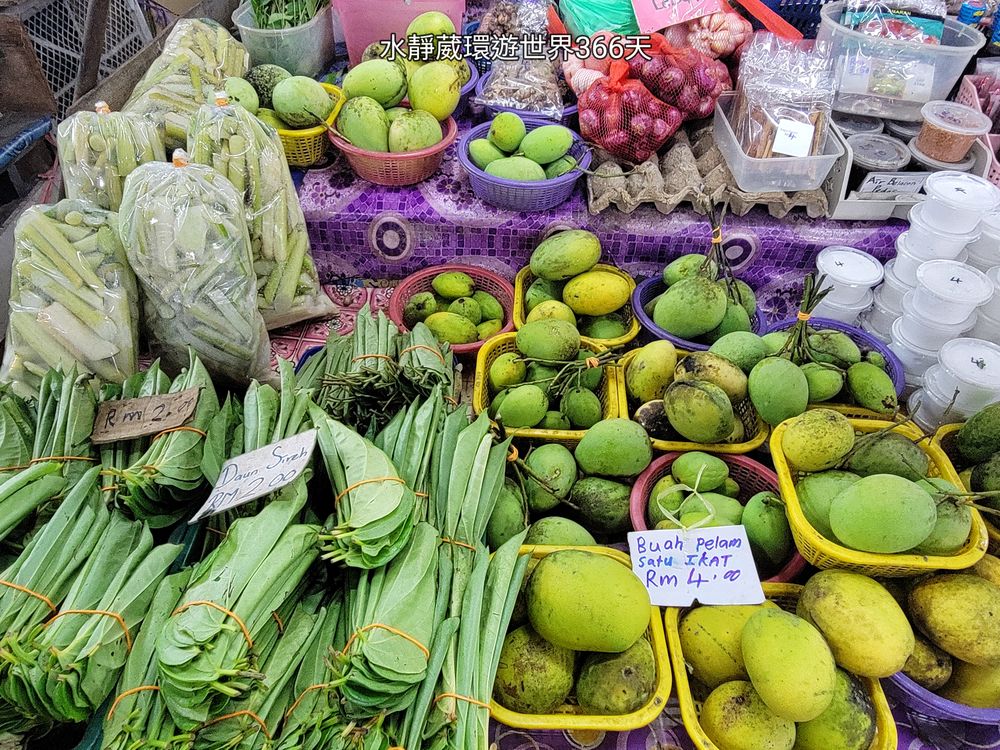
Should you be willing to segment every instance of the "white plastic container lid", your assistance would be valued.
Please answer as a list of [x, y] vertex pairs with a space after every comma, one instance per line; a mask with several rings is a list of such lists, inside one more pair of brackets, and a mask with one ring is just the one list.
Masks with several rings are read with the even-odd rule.
[[975, 166], [975, 154], [970, 150], [969, 154], [962, 161], [955, 163], [942, 162], [931, 157], [923, 153], [916, 145], [916, 139], [912, 138], [907, 144], [913, 160], [919, 164], [933, 171], [949, 171], [968, 172]]
[[911, 155], [903, 142], [893, 137], [884, 135], [864, 133], [848, 137], [847, 142], [852, 148], [854, 164], [868, 171], [898, 171], [903, 169], [910, 163]]
[[968, 338], [958, 338], [950, 341], [943, 345], [939, 354], [939, 363], [949, 375], [963, 383], [993, 391], [1000, 392], [1000, 345], [978, 339]]
[[924, 185], [925, 192], [939, 202], [948, 206], [963, 210], [978, 209], [980, 213], [985, 214], [994, 211], [1000, 203], [1000, 190], [984, 178], [965, 173], [952, 171], [941, 171], [929, 176]]
[[988, 116], [966, 105], [956, 102], [939, 100], [926, 103], [921, 109], [921, 113], [925, 121], [939, 128], [965, 136], [979, 136], [988, 133], [992, 126], [992, 121]]
[[884, 120], [886, 132], [902, 140], [909, 140], [917, 136], [922, 126], [922, 121], [908, 121], [888, 120]]
[[822, 300], [816, 308], [816, 312], [813, 313], [818, 317], [825, 317], [821, 310], [826, 309], [832, 311], [837, 311], [843, 314], [853, 313], [854, 314], [859, 314], [872, 306], [874, 301], [874, 293], [871, 289], [867, 289], [862, 297], [859, 301], [852, 303], [845, 303], [832, 299], [828, 296]]
[[[926, 209], [924, 203], [916, 203], [911, 208], [908, 215], [909, 222], [916, 227], [926, 233], [940, 236], [945, 238], [949, 241], [957, 241], [965, 245], [976, 240], [980, 235], [978, 228], [968, 232], [956, 233], [939, 229], [929, 224], [924, 216]], [[929, 176], [928, 183], [932, 179]]]
[[880, 262], [869, 254], [857, 249], [847, 246], [830, 246], [821, 251], [818, 255], [816, 264], [819, 271], [827, 276], [830, 281], [846, 286], [862, 286], [870, 288], [882, 281], [884, 269]]
[[912, 288], [912, 287], [904, 283], [894, 272], [895, 259], [887, 262], [884, 266], [884, 284], [897, 293], [900, 297]]
[[918, 284], [936, 297], [945, 301], [958, 303], [975, 308], [990, 300], [994, 293], [993, 284], [985, 274], [972, 267], [960, 262], [947, 260], [933, 260], [921, 264], [917, 271]]

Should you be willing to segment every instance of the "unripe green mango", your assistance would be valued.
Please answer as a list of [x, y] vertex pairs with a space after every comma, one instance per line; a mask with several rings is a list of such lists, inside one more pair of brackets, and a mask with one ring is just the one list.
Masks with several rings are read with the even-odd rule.
[[564, 281], [588, 271], [596, 265], [601, 255], [601, 243], [595, 234], [584, 230], [565, 230], [554, 234], [543, 241], [533, 252], [530, 259], [531, 272], [537, 277], [551, 281]]
[[890, 377], [881, 369], [875, 365], [867, 362], [860, 362], [850, 366], [847, 372], [847, 382], [848, 388], [857, 403], [864, 408], [884, 414], [892, 415], [899, 409], [895, 387]]
[[624, 715], [634, 712], [647, 703], [653, 692], [656, 683], [657, 669], [651, 646], [646, 638], [641, 638], [622, 654], [591, 654], [584, 658], [576, 685], [576, 697], [581, 708], [587, 714], [610, 715]]
[[[494, 695], [500, 704], [513, 711], [529, 714], [547, 714], [559, 707], [567, 698], [573, 686], [576, 656], [572, 650], [556, 646], [526, 625], [508, 633], [501, 649], [493, 690]], [[531, 679], [525, 679], [525, 675], [531, 675]]]
[[478, 340], [478, 332], [474, 323], [464, 316], [449, 312], [436, 312], [427, 317], [424, 322], [438, 340], [453, 344], [465, 344], [474, 342]]
[[573, 325], [565, 321], [549, 318], [526, 323], [517, 333], [515, 339], [517, 348], [526, 358], [555, 361], [569, 361], [576, 357], [580, 348], [580, 334]]
[[833, 533], [844, 546], [861, 551], [886, 554], [898, 553], [913, 549], [929, 536], [936, 522], [936, 504], [930, 494], [913, 482], [898, 476], [886, 474], [876, 474], [862, 478], [834, 498], [830, 508], [830, 522]]
[[568, 152], [573, 143], [573, 132], [561, 125], [546, 125], [535, 128], [526, 134], [518, 146], [518, 151], [525, 157], [541, 165], [548, 164], [561, 158]]
[[525, 122], [514, 112], [503, 112], [494, 117], [488, 132], [487, 138], [497, 149], [511, 154], [517, 150], [526, 134]]
[[833, 698], [828, 708], [813, 720], [798, 724], [796, 730], [796, 740], [793, 750], [869, 750], [877, 731], [875, 711], [865, 685], [855, 677], [842, 670], [837, 669]]
[[684, 381], [675, 381], [666, 389], [663, 399], [667, 416], [672, 427], [687, 440], [698, 443], [711, 444], [722, 442], [732, 434], [736, 421], [731, 403], [725, 392], [715, 384], [700, 380]]
[[764, 359], [753, 368], [748, 379], [748, 392], [754, 406], [763, 420], [774, 427], [787, 419], [804, 413], [808, 406], [809, 392], [808, 383], [800, 368], [788, 360], [775, 357], [769, 357]]
[[849, 420], [841, 413], [828, 409], [812, 409], [792, 418], [785, 424], [781, 444], [786, 458], [793, 470], [804, 472], [814, 472], [832, 468], [840, 463], [855, 445], [855, 431]]
[[545, 174], [542, 167], [529, 159], [518, 156], [512, 156], [492, 161], [487, 165], [484, 171], [490, 175], [504, 179], [522, 182], [537, 182], [545, 179]]
[[652, 450], [648, 435], [640, 425], [627, 419], [616, 418], [600, 421], [586, 431], [575, 451], [576, 460], [584, 474], [610, 477], [633, 477], [638, 475], [648, 467], [652, 460]]
[[526, 384], [517, 386], [506, 391], [506, 396], [497, 409], [497, 417], [507, 428], [530, 428], [536, 426], [544, 417], [548, 409], [548, 398], [544, 391], [536, 385]]

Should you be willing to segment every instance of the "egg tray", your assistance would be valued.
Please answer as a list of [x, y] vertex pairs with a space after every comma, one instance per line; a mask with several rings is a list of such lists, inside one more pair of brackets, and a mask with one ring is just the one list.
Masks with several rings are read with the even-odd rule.
[[660, 213], [668, 214], [684, 203], [688, 203], [699, 213], [705, 214], [706, 206], [728, 201], [731, 211], [741, 217], [756, 205], [764, 205], [773, 217], [782, 218], [795, 208], [804, 208], [811, 218], [825, 217], [828, 210], [827, 196], [821, 189], [788, 193], [781, 192], [749, 193], [740, 190], [714, 141], [713, 130], [710, 124], [689, 127], [677, 132], [665, 154], [654, 156], [633, 168], [620, 162], [601, 149], [595, 149], [592, 173], [587, 176], [588, 208], [592, 214], [598, 214], [613, 206], [625, 213], [631, 213], [643, 204], [653, 204]]

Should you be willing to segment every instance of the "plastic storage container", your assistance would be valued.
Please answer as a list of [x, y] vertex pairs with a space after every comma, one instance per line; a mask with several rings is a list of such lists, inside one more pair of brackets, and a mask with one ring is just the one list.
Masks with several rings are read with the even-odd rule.
[[957, 163], [965, 160], [976, 138], [989, 133], [992, 123], [991, 119], [981, 112], [960, 103], [947, 101], [932, 101], [921, 107], [924, 123], [914, 143], [915, 148], [921, 153], [935, 160], [948, 163]]
[[790, 157], [756, 158], [747, 156], [737, 141], [728, 118], [734, 99], [734, 94], [723, 94], [718, 100], [714, 117], [714, 132], [715, 140], [739, 188], [747, 193], [811, 190], [819, 188], [833, 167], [836, 161], [844, 155], [844, 149], [835, 138], [827, 136], [823, 155], [806, 157]]
[[900, 332], [909, 341], [924, 349], [937, 349], [950, 340], [964, 335], [975, 325], [978, 315], [974, 312], [962, 322], [951, 324], [939, 321], [934, 310], [923, 309], [915, 306], [916, 291], [911, 291], [904, 299], [903, 314], [900, 318]]
[[1000, 399], [1000, 345], [979, 339], [967, 338], [956, 338], [942, 346], [938, 358], [941, 368], [938, 381], [941, 392], [948, 394], [959, 392], [955, 402], [958, 407], [964, 410], [975, 412]]
[[993, 283], [982, 272], [963, 263], [945, 260], [936, 260], [923, 263], [917, 271], [918, 284], [914, 294], [913, 304], [920, 310], [931, 311], [939, 322], [950, 324], [957, 324], [967, 319], [976, 308], [990, 301], [994, 294]]
[[985, 314], [995, 319], [1000, 319], [1000, 264], [987, 270], [985, 274], [992, 283], [994, 288], [994, 296], [978, 310], [981, 314]]
[[365, 0], [361, 2], [354, 0], [331, 0], [343, 30], [351, 65], [358, 65], [366, 47], [373, 42], [386, 40], [393, 34], [402, 40], [408, 26], [417, 16], [430, 11], [442, 12], [450, 18], [457, 31], [463, 29], [463, 17], [466, 5], [465, 0]]
[[941, 45], [927, 45], [917, 42], [874, 37], [844, 26], [839, 22], [847, 2], [827, 3], [822, 9], [818, 40], [829, 45], [834, 66], [837, 89], [834, 108], [840, 111], [901, 120], [919, 120], [922, 105], [931, 100], [946, 99], [976, 51], [985, 46], [986, 40], [981, 32], [952, 18], [945, 19]]
[[927, 259], [952, 259], [958, 256], [962, 249], [979, 238], [979, 230], [963, 233], [957, 233], [945, 228], [940, 228], [931, 224], [926, 220], [927, 210], [924, 203], [918, 203], [911, 208], [909, 214], [910, 228], [907, 233], [908, 237], [907, 243], [919, 253], [930, 256]]
[[883, 283], [878, 289], [880, 303], [887, 308], [898, 311], [901, 315], [903, 299], [906, 293], [914, 288], [915, 284], [907, 284], [895, 272], [896, 261], [893, 259], [885, 264], [884, 269]]
[[974, 231], [980, 222], [982, 216], [995, 210], [1000, 203], [1000, 190], [984, 178], [969, 174], [951, 171], [935, 172], [928, 177], [924, 185], [924, 190], [928, 197], [924, 204], [923, 216], [927, 223], [937, 228], [955, 233], [962, 234]]
[[904, 170], [909, 164], [911, 155], [905, 143], [893, 137], [879, 134], [861, 134], [847, 138], [852, 150], [853, 160], [849, 182], [849, 190], [857, 190], [870, 172], [896, 172]]
[[1000, 318], [996, 318], [984, 313], [980, 313], [975, 327], [968, 333], [969, 337], [975, 338], [997, 344], [1000, 344]]
[[905, 121], [891, 120], [885, 119], [884, 122], [886, 133], [906, 142], [910, 141], [917, 136], [923, 123], [919, 121]]
[[874, 297], [872, 289], [866, 289], [861, 300], [857, 302], [845, 304], [834, 301], [828, 297], [821, 301], [814, 309], [815, 316], [838, 321], [851, 326], [855, 326], [860, 316], [872, 306]]
[[239, 30], [241, 40], [250, 56], [252, 66], [267, 63], [278, 65], [293, 74], [313, 77], [324, 71], [333, 58], [335, 51], [334, 26], [331, 7], [327, 4], [307, 23], [288, 29], [260, 29], [255, 26], [251, 3], [243, 3], [232, 13], [232, 20]]
[[891, 323], [888, 330], [877, 327], [872, 322], [868, 316], [871, 312], [871, 310], [865, 315], [863, 315], [859, 323], [860, 328], [869, 335], [876, 338], [887, 345], [891, 340]]
[[872, 135], [882, 133], [884, 129], [884, 123], [880, 118], [869, 117], [847, 113], [837, 112], [833, 114], [833, 121], [841, 130], [846, 137], [862, 134]]
[[887, 306], [884, 302], [881, 288], [874, 293], [873, 305], [865, 314], [863, 322], [867, 322], [869, 332], [875, 332], [883, 341], [888, 341], [891, 336], [892, 325], [901, 315], [903, 311]]
[[970, 152], [964, 160], [956, 163], [948, 163], [933, 159], [922, 152], [917, 147], [915, 143], [915, 138], [908, 141], [908, 148], [911, 154], [912, 159], [911, 163], [920, 171], [936, 172], [949, 170], [963, 172], [970, 172], [975, 165], [976, 159], [975, 154]]
[[947, 422], [959, 422], [967, 420], [972, 414], [965, 411], [952, 402], [953, 393], [946, 394], [941, 391], [939, 382], [941, 370], [941, 365], [935, 365], [927, 370], [922, 387], [913, 392], [907, 402], [907, 410], [920, 428], [924, 430], [935, 430]]
[[917, 283], [917, 271], [922, 264], [936, 259], [933, 253], [933, 248], [926, 244], [915, 246], [910, 240], [910, 232], [904, 232], [897, 237], [895, 245], [896, 249], [896, 255], [894, 269], [895, 274], [902, 282], [911, 287], [915, 287]]
[[979, 225], [980, 236], [968, 245], [969, 255], [968, 263], [984, 271], [1000, 264], [1000, 212], [984, 214]]
[[906, 339], [901, 332], [901, 319], [897, 319], [892, 327], [889, 348], [899, 359], [903, 365], [907, 385], [918, 386], [922, 384], [925, 372], [937, 362], [937, 350], [920, 347]]
[[818, 254], [816, 266], [819, 273], [824, 274], [831, 290], [823, 301], [841, 305], [855, 305], [868, 297], [868, 292], [883, 280], [883, 267], [879, 261], [868, 253], [848, 246], [832, 246], [824, 249]]

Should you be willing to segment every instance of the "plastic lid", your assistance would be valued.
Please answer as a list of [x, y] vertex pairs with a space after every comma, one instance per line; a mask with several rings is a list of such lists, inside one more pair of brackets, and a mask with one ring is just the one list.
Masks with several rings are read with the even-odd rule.
[[916, 319], [926, 326], [939, 330], [949, 330], [958, 335], [967, 331], [974, 326], [979, 315], [974, 309], [967, 318], [959, 323], [947, 324], [936, 321], [933, 310], [920, 310], [915, 304], [916, 296], [915, 291], [911, 290], [904, 295], [903, 302], [903, 315]]
[[836, 112], [833, 115], [833, 120], [844, 133], [848, 137], [860, 134], [877, 134], [883, 132], [884, 124], [882, 120], [878, 118], [850, 113]]
[[910, 224], [919, 227], [922, 232], [929, 234], [946, 237], [950, 240], [957, 240], [960, 238], [967, 244], [977, 239], [980, 234], [978, 229], [965, 233], [958, 234], [939, 229], [927, 223], [923, 216], [924, 209], [924, 203], [917, 203], [912, 206], [909, 212], [908, 217]]
[[953, 171], [940, 171], [929, 176], [924, 185], [924, 190], [928, 195], [950, 207], [967, 210], [978, 210], [983, 214], [993, 211], [1000, 203], [1000, 191], [991, 183], [985, 179], [974, 175]]
[[846, 246], [830, 246], [820, 252], [817, 258], [817, 269], [835, 283], [847, 286], [864, 286], [870, 288], [879, 283], [883, 276], [883, 268], [880, 262], [872, 256], [860, 250]]
[[875, 134], [862, 134], [849, 137], [847, 141], [853, 151], [854, 163], [858, 166], [869, 171], [897, 171], [906, 167], [909, 163], [911, 155], [905, 144], [901, 141], [890, 136]]
[[957, 380], [970, 385], [983, 387], [992, 390], [1000, 391], [1000, 346], [983, 340], [970, 338], [958, 338], [945, 343], [940, 350], [939, 361], [942, 367]]
[[981, 226], [994, 234], [1000, 234], [1000, 211], [994, 211], [984, 214], [981, 220]]
[[843, 303], [830, 299], [829, 296], [823, 299], [815, 309], [821, 312], [813, 313], [818, 317], [823, 317], [822, 309], [826, 308], [847, 313], [859, 313], [868, 309], [873, 305], [874, 299], [874, 292], [870, 289], [866, 289], [864, 295], [860, 301], [855, 303]]
[[954, 301], [977, 307], [990, 300], [994, 293], [993, 285], [989, 278], [979, 270], [960, 262], [948, 260], [932, 260], [921, 264], [917, 270], [917, 276], [919, 285], [942, 300]]
[[911, 121], [884, 120], [885, 129], [888, 133], [902, 140], [909, 140], [917, 136], [922, 126], [922, 121], [910, 122]]
[[927, 123], [945, 130], [965, 136], [979, 136], [988, 133], [992, 126], [992, 121], [988, 116], [966, 105], [955, 102], [938, 100], [925, 103], [921, 109], [921, 113]]
[[956, 163], [950, 163], [939, 161], [928, 156], [918, 149], [916, 145], [916, 138], [909, 140], [908, 147], [914, 161], [932, 171], [943, 171], [948, 170], [952, 171], [965, 172], [971, 171], [975, 164], [975, 155], [971, 150], [964, 160]]

